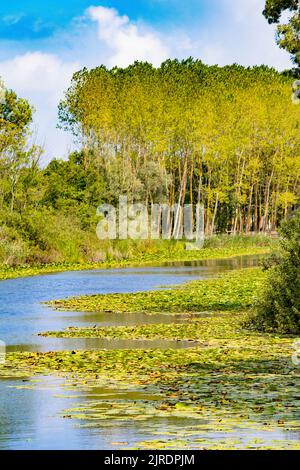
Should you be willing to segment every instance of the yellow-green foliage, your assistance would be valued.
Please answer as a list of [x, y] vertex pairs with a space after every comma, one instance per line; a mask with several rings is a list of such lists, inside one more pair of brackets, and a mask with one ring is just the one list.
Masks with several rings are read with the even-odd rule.
[[174, 289], [130, 294], [114, 294], [85, 296], [77, 298], [53, 301], [50, 305], [60, 309], [83, 311], [122, 313], [131, 312], [144, 312], [148, 313], [155, 312], [175, 313], [186, 312], [201, 312], [207, 310], [228, 310], [241, 309], [252, 306], [255, 297], [259, 294], [264, 274], [259, 268], [255, 269], [245, 269], [223, 274], [216, 279], [201, 281], [195, 281]]
[[144, 201], [195, 202], [201, 201], [205, 207], [207, 232], [230, 230], [234, 232], [266, 230], [270, 224], [274, 230], [289, 208], [293, 207], [299, 196], [299, 107], [292, 104], [291, 95], [292, 76], [281, 74], [264, 66], [246, 69], [237, 65], [222, 67], [208, 67], [200, 61], [188, 59], [181, 62], [169, 60], [156, 69], [149, 64], [137, 62], [125, 69], [116, 68], [109, 70], [103, 66], [90, 70], [85, 69], [75, 74], [64, 101], [60, 105], [60, 115], [61, 125], [77, 134], [81, 134], [85, 143], [85, 163], [103, 168], [109, 182], [108, 191], [112, 198], [123, 192], [132, 198]]

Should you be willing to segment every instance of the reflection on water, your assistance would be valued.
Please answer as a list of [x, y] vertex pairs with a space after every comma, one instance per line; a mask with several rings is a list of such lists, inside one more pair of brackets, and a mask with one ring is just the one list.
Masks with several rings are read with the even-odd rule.
[[[45, 342], [38, 345], [38, 352], [56, 351], [79, 350], [92, 350], [107, 349], [105, 350], [120, 349], [126, 350], [133, 349], [161, 349], [165, 350], [170, 349], [185, 349], [201, 345], [196, 341], [170, 340], [162, 339], [146, 340], [124, 339], [90, 338], [57, 338], [47, 337]], [[35, 352], [37, 349], [37, 344], [20, 344], [15, 346], [13, 345], [7, 346], [7, 352], [26, 351]]]
[[167, 323], [184, 321], [183, 317], [162, 315], [151, 316], [140, 314], [121, 315], [107, 314], [97, 314], [74, 312], [60, 312], [52, 310], [40, 302], [68, 297], [88, 294], [107, 293], [124, 293], [151, 290], [162, 286], [179, 284], [194, 279], [207, 279], [227, 270], [255, 266], [260, 262], [262, 256], [247, 256], [221, 260], [208, 260], [170, 263], [166, 263], [160, 267], [152, 267], [68, 272], [10, 280], [0, 281], [0, 339], [8, 345], [8, 350], [29, 350], [44, 351], [54, 349], [62, 349], [63, 343], [67, 348], [67, 343], [60, 340], [54, 344], [53, 339], [37, 337], [38, 332], [61, 330], [70, 326], [85, 327], [97, 325], [102, 326], [132, 325], [152, 323]]
[[127, 419], [113, 423], [105, 421], [97, 424], [97, 428], [84, 426], [92, 423], [83, 420], [77, 421], [62, 418], [66, 409], [79, 406], [84, 400], [88, 403], [97, 400], [128, 400], [136, 403], [148, 401], [155, 402], [161, 397], [143, 392], [118, 390], [104, 387], [98, 387], [88, 391], [77, 392], [76, 387], [70, 392], [69, 387], [65, 390], [63, 380], [50, 377], [40, 377], [40, 382], [34, 386], [29, 382], [5, 380], [0, 380], [1, 413], [0, 430], [0, 449], [12, 450], [49, 449], [114, 449], [118, 446], [114, 443], [123, 443], [123, 447], [134, 446], [139, 442], [148, 438], [153, 440], [153, 433], [157, 432], [164, 433], [169, 429], [170, 425], [178, 427], [183, 430], [193, 424], [193, 420], [187, 419], [150, 418], [144, 422]]
[[[98, 403], [122, 403], [126, 401], [136, 406], [149, 403], [154, 405], [161, 400], [161, 396], [143, 391], [115, 389], [106, 386], [83, 390], [77, 390], [76, 384], [66, 384], [64, 380], [51, 377], [40, 377], [38, 384], [20, 380], [0, 380], [0, 449], [12, 450], [49, 449], [79, 449], [86, 450], [98, 449], [135, 448], [142, 441], [163, 439], [172, 442], [175, 434], [182, 435], [188, 447], [194, 449], [197, 438], [216, 443], [221, 440], [228, 439], [238, 439], [242, 448], [246, 446], [248, 442], [254, 439], [262, 439], [265, 446], [273, 444], [274, 440], [299, 440], [299, 432], [287, 433], [278, 428], [273, 430], [236, 429], [231, 431], [212, 430], [209, 422], [183, 417], [156, 417], [152, 415], [146, 416], [141, 420], [130, 419], [124, 415], [118, 419], [117, 415], [110, 420], [80, 420], [63, 418], [67, 410], [92, 405], [95, 410]], [[200, 424], [208, 427], [196, 427]]]
[[[260, 256], [222, 260], [175, 263], [167, 263], [160, 267], [156, 267], [70, 272], [11, 280], [0, 282], [0, 339], [6, 342], [9, 351], [38, 351], [72, 349], [117, 348], [184, 348], [194, 346], [195, 342], [158, 340], [153, 341], [86, 339], [70, 339], [44, 338], [36, 335], [42, 331], [59, 330], [72, 325], [78, 327], [120, 325], [133, 325], [151, 323], [167, 323], [188, 321], [189, 316], [179, 315], [172, 316], [156, 314], [148, 315], [139, 313], [122, 315], [69, 312], [59, 312], [52, 310], [41, 303], [50, 300], [87, 294], [133, 292], [151, 290], [163, 285], [172, 285], [195, 279], [206, 279], [227, 270], [255, 266], [260, 262]], [[148, 400], [154, 401], [159, 399], [142, 392], [97, 388], [86, 391], [71, 392], [65, 387], [62, 379], [47, 377], [33, 387], [31, 382], [14, 379], [8, 380], [0, 379], [0, 449], [114, 449], [119, 446], [115, 442], [124, 443], [120, 447], [134, 447], [141, 441], [160, 437], [167, 433], [192, 429], [199, 422], [184, 418], [149, 418], [145, 421], [137, 421], [125, 419], [116, 425], [109, 422], [98, 423], [97, 427], [84, 427], [88, 422], [82, 421], [78, 422], [60, 417], [64, 410], [92, 400], [111, 399], [139, 401]], [[241, 436], [246, 439], [260, 436], [253, 432], [239, 430], [233, 437]], [[212, 433], [209, 429], [205, 433], [199, 430], [199, 438], [212, 434], [212, 438], [219, 439], [222, 433]], [[279, 429], [270, 439], [281, 439], [285, 437]], [[268, 439], [265, 432], [263, 439]]]
[[[161, 266], [168, 267], [177, 267], [182, 269], [187, 268], [193, 269], [198, 268], [208, 271], [218, 272], [226, 270], [239, 269], [258, 266], [267, 255], [257, 255], [253, 256], [249, 256], [238, 256], [233, 258], [221, 259], [196, 260], [182, 261], [166, 262]], [[185, 271], [188, 272], [188, 270]]]
[[[123, 314], [113, 314], [109, 312], [91, 313], [85, 312], [80, 315], [84, 315], [84, 321], [92, 325], [97, 325], [102, 327], [111, 326], [129, 326], [158, 324], [185, 323], [191, 318], [196, 318], [208, 316], [209, 312], [178, 314], [169, 315], [168, 312], [164, 313], [158, 313], [150, 314], [139, 312], [135, 312]], [[79, 314], [72, 312], [69, 316], [65, 316], [65, 312], [60, 312], [62, 319], [67, 322], [69, 326], [78, 321]]]

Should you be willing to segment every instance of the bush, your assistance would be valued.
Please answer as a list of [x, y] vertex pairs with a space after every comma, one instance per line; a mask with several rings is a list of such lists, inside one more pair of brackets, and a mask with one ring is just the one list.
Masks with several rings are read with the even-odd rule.
[[25, 263], [29, 250], [29, 248], [26, 242], [22, 240], [16, 232], [12, 229], [4, 225], [5, 226], [0, 227], [0, 263], [11, 266]]
[[300, 333], [300, 209], [286, 222], [283, 224], [280, 231], [281, 239], [281, 248], [279, 256], [273, 256], [273, 263], [269, 263], [267, 282], [261, 301], [257, 304], [256, 313], [251, 323], [260, 331], [275, 332], [286, 334], [296, 334]]

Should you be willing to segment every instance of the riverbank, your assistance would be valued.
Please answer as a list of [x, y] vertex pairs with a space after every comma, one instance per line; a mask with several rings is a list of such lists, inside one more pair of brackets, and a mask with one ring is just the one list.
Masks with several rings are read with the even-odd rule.
[[[64, 411], [65, 418], [93, 429], [121, 425], [128, 423], [143, 423], [148, 426], [147, 437], [134, 447], [141, 448], [179, 448], [220, 449], [240, 448], [261, 449], [299, 449], [300, 405], [299, 387], [300, 383], [300, 370], [292, 361], [294, 338], [258, 333], [245, 329], [245, 321], [248, 317], [250, 306], [260, 294], [265, 276], [261, 269], [256, 268], [221, 274], [218, 278], [204, 281], [195, 281], [173, 289], [146, 293], [95, 296], [91, 298], [93, 305], [87, 303], [88, 298], [67, 301], [62, 308], [74, 308], [74, 302], [80, 301], [80, 309], [85, 303], [92, 311], [96, 300], [98, 312], [110, 305], [110, 311], [122, 315], [133, 311], [173, 313], [180, 312], [187, 314], [187, 323], [172, 325], [142, 325], [131, 327], [85, 328], [46, 333], [57, 337], [95, 337], [149, 339], [153, 338], [184, 339], [199, 342], [187, 350], [124, 350], [80, 351], [40, 353], [18, 353], [8, 354], [6, 364], [1, 367], [1, 377], [10, 376], [28, 377], [26, 387], [31, 387], [30, 376], [57, 374], [68, 377], [70, 390], [85, 391], [108, 385], [111, 389], [118, 388], [134, 391], [133, 398], [91, 400]], [[186, 420], [186, 426], [174, 425], [158, 435], [150, 420], [170, 420], [174, 423]], [[143, 399], [136, 399], [137, 392], [143, 392]], [[201, 313], [198, 317], [189, 317], [190, 313]]]
[[267, 254], [278, 247], [278, 240], [270, 238], [266, 236], [231, 237], [227, 237], [217, 237], [207, 240], [203, 249], [190, 251], [185, 250], [185, 244], [177, 242], [175, 243], [153, 245], [150, 250], [145, 252], [136, 250], [137, 253], [124, 258], [110, 258], [100, 262], [60, 263], [37, 265], [8, 266], [4, 265], [0, 265], [0, 280], [10, 279], [54, 273], [68, 271], [72, 271], [120, 268], [157, 265], [170, 262], [229, 258], [240, 256]]

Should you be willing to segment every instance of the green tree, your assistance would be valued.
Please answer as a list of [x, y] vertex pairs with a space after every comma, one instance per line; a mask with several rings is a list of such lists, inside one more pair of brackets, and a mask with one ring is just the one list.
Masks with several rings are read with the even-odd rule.
[[28, 144], [28, 139], [30, 135], [30, 125], [32, 121], [33, 108], [30, 105], [27, 100], [18, 97], [14, 91], [5, 89], [2, 84], [1, 88], [3, 91], [0, 106], [0, 170], [1, 174], [0, 187], [0, 205], [4, 206], [9, 201], [10, 210], [14, 211], [19, 182], [23, 168], [33, 165], [41, 153], [41, 149], [37, 146]]
[[238, 65], [223, 67], [208, 67], [200, 61], [190, 58], [183, 61], [168, 60], [155, 69], [151, 64], [136, 62], [125, 69], [115, 68], [109, 70], [102, 66], [91, 70], [84, 69], [74, 75], [72, 82], [59, 109], [61, 125], [71, 131], [82, 144], [86, 172], [92, 167], [100, 172], [107, 183], [107, 200], [111, 201], [121, 194], [127, 194], [128, 198], [143, 201], [147, 204], [154, 202], [169, 202], [169, 205], [200, 202], [205, 206], [206, 232], [227, 231], [235, 233], [275, 230], [299, 199], [299, 109], [290, 102], [292, 76], [281, 74], [264, 66], [245, 69]]
[[[270, 24], [274, 23], [278, 24], [277, 31], [277, 42], [280, 47], [288, 51], [292, 56], [295, 64], [300, 65], [300, 4], [299, 0], [266, 0], [265, 9], [263, 13]], [[291, 13], [291, 14], [287, 23], [279, 24], [282, 17], [285, 12]]]
[[281, 253], [279, 257], [275, 258], [275, 264], [269, 270], [268, 278], [266, 288], [261, 300], [258, 305], [257, 309], [257, 313], [253, 320], [255, 327], [262, 331], [274, 331], [286, 334], [298, 334], [300, 331], [300, 298], [299, 294], [300, 290], [300, 211], [298, 210], [288, 221], [284, 223], [281, 229]]

